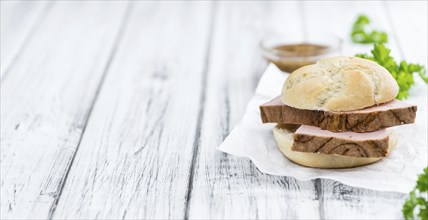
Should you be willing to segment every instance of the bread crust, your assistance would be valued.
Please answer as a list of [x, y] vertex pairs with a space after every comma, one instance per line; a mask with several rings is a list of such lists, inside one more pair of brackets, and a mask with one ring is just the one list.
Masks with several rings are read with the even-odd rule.
[[370, 60], [354, 57], [339, 56], [321, 60], [314, 64], [302, 67], [293, 72], [288, 78], [284, 84], [282, 91], [282, 102], [292, 107], [300, 109], [332, 111], [347, 111], [356, 110], [375, 105], [391, 101], [398, 95], [398, 86], [395, 80], [385, 68]]
[[[332, 154], [312, 153], [295, 151], [291, 150], [294, 141], [293, 136], [293, 131], [286, 128], [279, 128], [278, 126], [273, 129], [274, 137], [280, 150], [287, 158], [296, 163], [304, 166], [316, 168], [349, 168], [361, 166], [373, 163], [379, 161], [385, 157], [369, 157], [371, 158], [354, 157], [339, 155]], [[396, 135], [394, 131], [390, 129], [387, 130], [389, 137], [389, 145], [387, 151], [387, 156], [395, 148], [397, 141]]]

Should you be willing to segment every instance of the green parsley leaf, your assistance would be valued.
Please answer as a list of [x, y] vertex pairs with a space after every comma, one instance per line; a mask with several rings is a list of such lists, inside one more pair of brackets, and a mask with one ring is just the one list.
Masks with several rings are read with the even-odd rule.
[[409, 193], [409, 197], [405, 202], [403, 206], [402, 211], [403, 215], [406, 220], [410, 220], [415, 219], [414, 211], [420, 210], [417, 216], [418, 217], [423, 220], [428, 220], [428, 194], [428, 166], [423, 171], [423, 173], [419, 175], [415, 188]]
[[413, 191], [409, 193], [409, 197], [408, 198], [404, 204], [402, 210], [403, 215], [406, 220], [413, 219], [414, 219], [414, 210], [417, 205], [415, 193], [414, 191]]
[[399, 92], [396, 98], [402, 100], [407, 99], [409, 95], [408, 91], [414, 83], [414, 79], [413, 74], [417, 72], [421, 79], [423, 79], [425, 83], [428, 83], [428, 78], [425, 67], [421, 65], [410, 63], [405, 62], [407, 61], [402, 61], [398, 64], [390, 54], [391, 50], [381, 43], [375, 44], [373, 50], [371, 50], [371, 55], [363, 54], [357, 54], [354, 56], [358, 57], [371, 60], [376, 62], [381, 65], [387, 69], [396, 81], [399, 87]]
[[428, 192], [428, 168], [427, 166], [424, 170], [424, 173], [420, 174], [418, 177], [416, 188], [421, 192]]
[[370, 21], [368, 17], [364, 15], [360, 15], [354, 23], [352, 28], [351, 37], [353, 42], [356, 43], [366, 44], [373, 43], [385, 43], [388, 41], [388, 37], [386, 33], [381, 31], [373, 30], [370, 31], [369, 24], [370, 26]]

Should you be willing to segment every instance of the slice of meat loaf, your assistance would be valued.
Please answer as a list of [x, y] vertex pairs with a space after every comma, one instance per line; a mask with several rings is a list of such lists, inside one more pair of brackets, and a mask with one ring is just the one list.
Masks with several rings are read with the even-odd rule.
[[261, 116], [263, 123], [297, 124], [312, 125], [327, 130], [337, 132], [341, 131], [364, 132], [368, 132], [399, 125], [414, 123], [416, 115], [417, 106], [406, 103], [398, 100], [394, 100], [390, 102], [360, 110], [343, 112], [328, 112], [312, 110], [302, 110], [285, 105], [281, 101], [279, 96], [271, 101], [260, 106]]
[[337, 133], [325, 130], [313, 126], [301, 125], [293, 135], [294, 141], [291, 149], [295, 151], [341, 155], [355, 157], [362, 157], [366, 158], [379, 157], [386, 157], [389, 143], [389, 137], [385, 129], [377, 130], [379, 131], [365, 133], [345, 132]]

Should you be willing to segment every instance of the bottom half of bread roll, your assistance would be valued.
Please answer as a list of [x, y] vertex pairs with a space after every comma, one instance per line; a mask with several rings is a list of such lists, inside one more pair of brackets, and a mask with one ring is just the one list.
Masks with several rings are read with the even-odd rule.
[[[287, 158], [296, 163], [304, 166], [318, 168], [350, 168], [370, 164], [380, 160], [385, 157], [356, 157], [333, 154], [316, 153], [310, 152], [293, 151], [292, 149], [294, 141], [293, 135], [296, 129], [297, 128], [293, 126], [281, 125], [275, 127], [273, 131], [274, 137], [280, 150]], [[394, 149], [397, 142], [396, 134], [392, 128], [388, 128], [387, 131], [389, 143], [386, 157]]]

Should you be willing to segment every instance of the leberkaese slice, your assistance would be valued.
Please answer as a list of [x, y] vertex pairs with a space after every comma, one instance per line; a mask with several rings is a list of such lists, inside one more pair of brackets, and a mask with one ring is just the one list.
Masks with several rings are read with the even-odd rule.
[[340, 155], [356, 157], [385, 157], [387, 153], [389, 138], [385, 128], [377, 131], [364, 133], [346, 132], [342, 132], [338, 133], [320, 129], [320, 128], [312, 126], [302, 125], [296, 131], [293, 135], [294, 143], [293, 142], [292, 150], [296, 151]]
[[[277, 125], [273, 130], [274, 136], [280, 150], [287, 158], [294, 162], [304, 166], [322, 168], [342, 168], [355, 167], [370, 164], [385, 158], [396, 147], [397, 139], [395, 132], [390, 129], [384, 129], [380, 132], [374, 134], [370, 137], [364, 136], [364, 140], [360, 137], [352, 136], [348, 141], [355, 144], [351, 145], [343, 144], [344, 145], [336, 144], [332, 140], [345, 140], [348, 138], [336, 136], [338, 133], [334, 134], [327, 139], [333, 147], [327, 146], [323, 150], [329, 149], [330, 153], [324, 153], [320, 152], [323, 144], [316, 144], [316, 146], [321, 149], [312, 148], [310, 143], [303, 144], [302, 147], [307, 148], [302, 150], [296, 140], [296, 134], [309, 136], [313, 135], [315, 139], [323, 136], [323, 134], [317, 134], [317, 130], [308, 131], [307, 128], [303, 128], [298, 132], [296, 131], [297, 125]], [[382, 146], [377, 147], [373, 147], [373, 150], [381, 147], [381, 151], [384, 156], [374, 157], [370, 149], [370, 153], [357, 153], [358, 156], [350, 152], [355, 152], [364, 147], [358, 146], [358, 144], [364, 143], [364, 141], [378, 141], [382, 143]], [[364, 135], [360, 133], [353, 133], [355, 134]], [[315, 144], [318, 140], [313, 140]], [[305, 125], [302, 125], [298, 130]], [[328, 144], [327, 141], [324, 146]], [[311, 148], [313, 150], [307, 150]], [[360, 151], [364, 152], [365, 150]]]
[[386, 128], [401, 125], [414, 123], [416, 115], [417, 106], [402, 101], [396, 100], [362, 109], [360, 110], [340, 112], [315, 110], [296, 109], [281, 102], [281, 98], [280, 96], [260, 106], [261, 117], [263, 123], [295, 124], [299, 124], [315, 126], [327, 130], [337, 132], [349, 131], [361, 133], [375, 131]]

